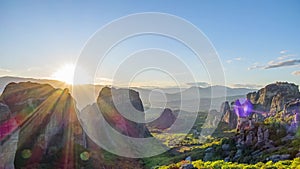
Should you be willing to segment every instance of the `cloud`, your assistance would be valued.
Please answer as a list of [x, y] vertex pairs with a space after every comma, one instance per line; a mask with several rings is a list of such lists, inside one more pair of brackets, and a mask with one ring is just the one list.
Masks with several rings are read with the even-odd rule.
[[13, 73], [12, 71], [8, 69], [0, 68], [0, 76], [13, 76], [14, 75], [14, 71]]
[[12, 71], [8, 69], [7, 69], [0, 68], [0, 72], [3, 73], [8, 73]]
[[292, 75], [299, 76], [300, 76], [300, 71], [296, 71], [292, 72]]
[[210, 84], [206, 82], [189, 82], [191, 83], [186, 83], [187, 85], [192, 86], [202, 87], [206, 87], [210, 86]]
[[278, 60], [282, 60], [292, 57], [297, 56], [293, 54], [285, 54], [287, 55], [282, 55], [277, 58]]
[[104, 82], [102, 81], [107, 82], [113, 82], [113, 79], [103, 77], [99, 77], [95, 79], [98, 81], [101, 81]]
[[270, 69], [275, 68], [286, 67], [291, 66], [300, 65], [300, 59], [291, 59], [293, 60], [277, 61], [271, 61], [267, 63], [269, 64], [265, 65], [259, 65], [255, 64], [248, 68], [248, 70], [259, 69]]
[[262, 85], [254, 84], [233, 84], [232, 87], [237, 88], [242, 88], [257, 89], [263, 87]]
[[252, 65], [252, 66], [248, 68], [248, 70], [259, 69], [261, 69], [265, 67], [266, 66], [261, 65], [257, 65], [256, 64]]
[[227, 60], [226, 62], [230, 64], [231, 62], [232, 64], [232, 60]]
[[264, 69], [269, 69], [274, 68], [285, 67], [289, 66], [300, 65], [300, 59], [294, 59], [290, 60], [276, 62], [274, 61], [269, 62], [268, 65], [265, 66]]
[[278, 68], [282, 67], [295, 66], [299, 65], [300, 67], [300, 59], [292, 59], [286, 60], [289, 58], [297, 56], [298, 55], [292, 54], [287, 54], [288, 52], [287, 50], [283, 50], [279, 52], [282, 55], [278, 57], [277, 58], [277, 59], [269, 61], [267, 64], [263, 65], [258, 65], [258, 63], [253, 64], [252, 66], [248, 68], [248, 70], [259, 69], [267, 69]]
[[288, 50], [282, 50], [281, 49], [280, 54], [284, 54], [288, 52]]
[[230, 59], [226, 61], [228, 64], [232, 63], [234, 61], [241, 61], [243, 59], [240, 57], [235, 57], [237, 58]]

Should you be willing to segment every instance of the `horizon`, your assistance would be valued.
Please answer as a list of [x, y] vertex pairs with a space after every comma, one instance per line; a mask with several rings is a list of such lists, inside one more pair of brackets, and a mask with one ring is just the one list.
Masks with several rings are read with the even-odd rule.
[[[165, 1], [157, 3], [158, 1], [120, 5], [107, 2], [99, 2], [89, 3], [77, 2], [73, 3], [67, 2], [58, 3], [49, 1], [42, 3], [32, 3], [35, 1], [25, 1], [18, 3], [7, 1], [1, 3], [0, 14], [3, 25], [0, 29], [0, 41], [2, 60], [0, 64], [0, 76], [12, 76], [58, 80], [71, 83], [75, 68], [78, 64], [77, 61], [85, 44], [103, 26], [118, 18], [138, 13], [157, 11], [180, 17], [191, 23], [203, 32], [217, 52], [225, 76], [226, 86], [234, 87], [259, 88], [267, 84], [279, 81], [286, 81], [300, 85], [300, 65], [299, 52], [300, 36], [299, 29], [300, 5], [299, 1], [289, 1], [273, 3], [269, 1], [243, 2], [228, 2], [216, 1], [216, 3], [204, 1], [189, 3]], [[104, 84], [109, 85], [116, 82], [119, 86], [127, 85], [126, 80], [115, 81], [113, 73], [124, 57], [142, 49], [162, 49], [176, 54], [176, 57], [185, 63], [194, 76], [194, 82], [186, 79], [189, 72], [175, 72], [178, 83], [163, 73], [155, 70], [145, 71], [131, 79], [134, 86], [158, 86], [163, 87], [183, 85], [184, 86], [188, 83], [198, 83], [205, 86], [210, 85], [223, 85], [212, 81], [211, 76], [206, 70], [206, 66], [201, 62], [195, 60], [195, 55], [179, 42], [162, 36], [152, 35], [144, 35], [130, 38], [114, 47], [104, 60], [104, 64], [98, 67], [96, 72], [93, 76], [95, 84]], [[166, 64], [175, 65], [176, 61], [160, 61]], [[138, 60], [136, 64], [142, 64], [145, 60]], [[148, 59], [155, 59], [156, 55]], [[127, 71], [134, 71], [132, 67]], [[85, 71], [87, 67], [81, 69]]]
[[[277, 82], [272, 82], [264, 85], [260, 87], [252, 88], [240, 86], [232, 86], [224, 85], [226, 86], [220, 85], [208, 85], [204, 86], [196, 85], [187, 85], [182, 87], [174, 86], [129, 86], [129, 88], [151, 89], [158, 89], [156, 88], [165, 89], [172, 89], [170, 88], [179, 89], [187, 89], [196, 87], [197, 88], [201, 88], [203, 89], [213, 87], [225, 87], [233, 89], [242, 89], [259, 90], [270, 84], [281, 83], [285, 83], [285, 82], [294, 84], [298, 86], [298, 87], [300, 91], [300, 84], [295, 83], [286, 81], [275, 81]], [[0, 76], [0, 80], [2, 78], [13, 78], [28, 79], [37, 80], [53, 81], [63, 83], [66, 85], [64, 86], [74, 86], [87, 85], [104, 86], [118, 88], [125, 88], [128, 86], [116, 86], [118, 85], [113, 86], [112, 84], [76, 84], [70, 85], [72, 84], [67, 84], [66, 82], [55, 79], [39, 78], [26, 77], [10, 76]], [[22, 82], [28, 82], [25, 80], [23, 81], [19, 81]], [[39, 83], [34, 81], [32, 82], [34, 83]], [[31, 82], [33, 81], [28, 80]]]

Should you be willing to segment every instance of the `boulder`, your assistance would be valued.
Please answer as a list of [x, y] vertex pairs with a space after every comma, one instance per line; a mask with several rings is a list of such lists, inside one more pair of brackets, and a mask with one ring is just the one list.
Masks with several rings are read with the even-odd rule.
[[225, 151], [229, 151], [230, 149], [230, 145], [228, 144], [223, 144], [222, 146], [222, 150]]
[[280, 155], [276, 154], [277, 155], [273, 155], [265, 159], [268, 161], [270, 161], [277, 162], [282, 160], [286, 160], [290, 159], [290, 156], [292, 155], [288, 154], [284, 154]]
[[253, 145], [254, 133], [255, 132], [251, 131], [247, 134], [245, 144], [248, 146]]

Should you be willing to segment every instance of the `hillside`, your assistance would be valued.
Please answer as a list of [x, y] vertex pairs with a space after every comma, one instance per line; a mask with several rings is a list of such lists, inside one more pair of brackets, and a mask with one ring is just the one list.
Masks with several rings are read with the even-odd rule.
[[[254, 168], [268, 167], [283, 168], [290, 166], [298, 166], [300, 154], [300, 99], [298, 86], [294, 84], [285, 82], [277, 82], [266, 86], [256, 92], [252, 92], [247, 95], [248, 100], [243, 98], [235, 101], [230, 104], [226, 102], [222, 105], [220, 110], [223, 115], [221, 122], [214, 135], [214, 140], [215, 144], [199, 150], [190, 150], [186, 153], [190, 158], [181, 162], [176, 164], [172, 164], [160, 168], [172, 168], [189, 167], [194, 166], [198, 168], [218, 168], [218, 166], [228, 166], [239, 168], [247, 167]], [[229, 132], [233, 132], [233, 135], [223, 136]], [[190, 160], [192, 156], [193, 161]], [[221, 142], [215, 142], [219, 140]]]

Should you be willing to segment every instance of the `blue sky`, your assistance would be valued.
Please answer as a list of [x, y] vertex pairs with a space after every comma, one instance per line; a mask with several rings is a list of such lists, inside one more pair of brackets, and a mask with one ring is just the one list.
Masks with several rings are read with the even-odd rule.
[[[287, 81], [300, 84], [300, 11], [300, 2], [295, 0], [233, 1], [175, 1], [171, 0], [155, 1], [26, 1], [0, 1], [0, 54], [1, 58], [0, 67], [0, 76], [8, 75], [43, 78], [48, 78], [64, 64], [75, 63], [76, 59], [87, 40], [100, 28], [111, 21], [130, 14], [144, 12], [160, 12], [172, 14], [183, 18], [197, 26], [209, 39], [217, 50], [225, 71], [227, 85], [236, 87], [247, 86], [258, 86], [277, 81]], [[192, 62], [188, 53], [175, 42], [157, 37], [146, 37], [134, 40], [126, 48], [133, 48], [127, 51], [148, 47], [159, 47], [168, 49], [173, 47], [187, 62]], [[192, 70], [197, 72], [197, 81], [211, 83], [206, 75], [202, 75], [205, 70], [192, 63]], [[106, 65], [113, 65], [118, 61], [109, 58]], [[109, 79], [111, 75], [107, 73], [98, 78]], [[156, 76], [150, 74], [146, 76], [155, 81]], [[134, 45], [144, 41], [146, 45]], [[109, 66], [106, 67], [106, 72], [110, 72]], [[164, 42], [169, 42], [166, 46]]]

